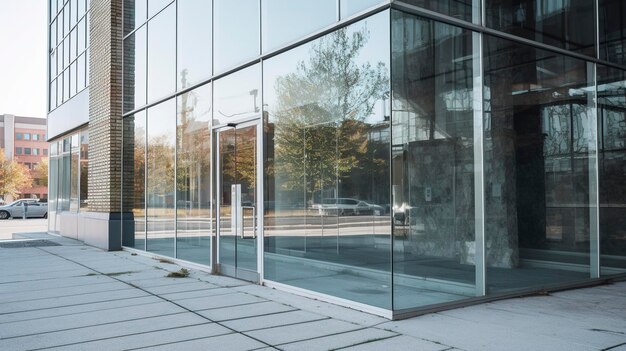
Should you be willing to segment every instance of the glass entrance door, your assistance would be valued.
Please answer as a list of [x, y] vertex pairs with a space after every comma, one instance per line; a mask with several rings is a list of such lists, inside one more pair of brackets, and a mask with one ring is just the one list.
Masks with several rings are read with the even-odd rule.
[[259, 228], [258, 219], [257, 154], [257, 128], [258, 122], [251, 124], [249, 123], [217, 130], [219, 152], [217, 160], [216, 174], [218, 194], [218, 258], [219, 270], [223, 274], [251, 281], [258, 281], [259, 277], [257, 266], [257, 253]]

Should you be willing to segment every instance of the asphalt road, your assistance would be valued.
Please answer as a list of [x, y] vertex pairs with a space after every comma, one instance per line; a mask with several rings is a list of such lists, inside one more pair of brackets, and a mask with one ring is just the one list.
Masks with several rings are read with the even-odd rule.
[[47, 219], [31, 218], [33, 219], [22, 220], [24, 219], [16, 219], [0, 220], [0, 240], [8, 239], [12, 238], [13, 233], [26, 232], [32, 233], [33, 232], [47, 232]]

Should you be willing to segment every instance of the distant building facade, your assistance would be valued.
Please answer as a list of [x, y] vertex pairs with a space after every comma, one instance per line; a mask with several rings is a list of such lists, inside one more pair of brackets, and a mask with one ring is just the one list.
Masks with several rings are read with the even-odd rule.
[[626, 2], [619, 0], [241, 0], [53, 0], [49, 2], [50, 56], [48, 135], [51, 143], [49, 230], [110, 250], [124, 248], [199, 264], [214, 272], [311, 295], [393, 318], [518, 294], [603, 282], [626, 273]]
[[[11, 159], [15, 160], [30, 170], [33, 178], [33, 183], [31, 187], [20, 189], [20, 193], [18, 198], [29, 198], [48, 199], [48, 187], [39, 179], [34, 171], [36, 166], [44, 158], [48, 158], [48, 146], [46, 134], [46, 118], [25, 117], [6, 114], [0, 116], [0, 146], [4, 151], [6, 159]], [[15, 199], [8, 197], [3, 200], [9, 202]]]

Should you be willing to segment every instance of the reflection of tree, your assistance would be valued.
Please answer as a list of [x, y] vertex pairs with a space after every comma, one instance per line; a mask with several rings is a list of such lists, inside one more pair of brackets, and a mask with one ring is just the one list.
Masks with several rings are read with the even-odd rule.
[[221, 132], [221, 149], [220, 154], [222, 167], [221, 171], [229, 181], [246, 184], [247, 188], [255, 188], [256, 180], [256, 126], [251, 127]]
[[[176, 187], [180, 200], [193, 202], [195, 206], [203, 206], [197, 202], [204, 202], [208, 201], [208, 194], [206, 199], [202, 199], [200, 192], [208, 190], [208, 184], [205, 184], [209, 178], [210, 170], [210, 132], [208, 118], [202, 114], [209, 111], [200, 111], [198, 105], [199, 96], [193, 91], [181, 95], [179, 110], [179, 119], [177, 125], [177, 141], [178, 147], [177, 164]], [[186, 69], [181, 72], [183, 82], [183, 86], [186, 86]]]
[[167, 134], [159, 134], [148, 138], [148, 176], [147, 189], [149, 196], [171, 193], [175, 189], [171, 189], [174, 173], [174, 145], [172, 145]]
[[[134, 127], [135, 138], [134, 147], [134, 161], [133, 188], [134, 200], [133, 209], [143, 209], [145, 198], [144, 199], [145, 191], [145, 156], [146, 158], [145, 149], [145, 136], [146, 130], [136, 125]], [[130, 117], [131, 119], [139, 118], [138, 116]]]
[[276, 78], [275, 87], [277, 102], [272, 113], [275, 117], [275, 172], [283, 190], [298, 190], [306, 181], [310, 190], [332, 189], [344, 178], [350, 177], [355, 171], [364, 169], [375, 170], [373, 163], [385, 163], [384, 159], [378, 160], [366, 157], [374, 145], [368, 138], [369, 125], [365, 119], [371, 115], [376, 102], [381, 99], [388, 86], [388, 74], [384, 63], [357, 62], [360, 52], [369, 39], [369, 32], [364, 24], [361, 30], [353, 31], [343, 28], [320, 39], [311, 47], [307, 61], [299, 61], [295, 72]]

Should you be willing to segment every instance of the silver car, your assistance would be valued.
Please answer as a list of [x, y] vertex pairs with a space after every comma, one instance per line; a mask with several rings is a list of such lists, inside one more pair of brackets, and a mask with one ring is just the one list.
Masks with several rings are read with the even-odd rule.
[[23, 218], [24, 211], [26, 211], [26, 217], [34, 217], [47, 218], [48, 207], [46, 202], [41, 202], [37, 199], [21, 199], [13, 202], [7, 205], [0, 206], [0, 219], [19, 218]]

